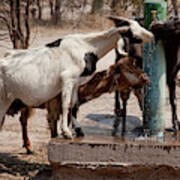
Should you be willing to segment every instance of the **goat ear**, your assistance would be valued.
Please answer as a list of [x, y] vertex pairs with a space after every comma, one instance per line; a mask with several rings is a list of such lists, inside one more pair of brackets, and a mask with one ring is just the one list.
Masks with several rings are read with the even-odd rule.
[[119, 16], [109, 16], [108, 19], [112, 20], [116, 26], [116, 27], [129, 26], [130, 24], [129, 20], [126, 18]]

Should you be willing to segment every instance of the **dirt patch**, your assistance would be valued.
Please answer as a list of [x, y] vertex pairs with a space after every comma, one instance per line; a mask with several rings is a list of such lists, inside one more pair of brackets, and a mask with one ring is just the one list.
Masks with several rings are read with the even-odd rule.
[[110, 165], [110, 166], [99, 167], [95, 166], [90, 168], [77, 167], [77, 164], [76, 167], [66, 166], [58, 168], [54, 172], [56, 180], [72, 180], [72, 178], [78, 180], [107, 180], [117, 180], [121, 179], [126, 180], [173, 180], [179, 180], [180, 176], [179, 169], [175, 169], [169, 166], [163, 165], [155, 166], [157, 165], [148, 166], [144, 165], [132, 165], [128, 166], [118, 165], [114, 166]]

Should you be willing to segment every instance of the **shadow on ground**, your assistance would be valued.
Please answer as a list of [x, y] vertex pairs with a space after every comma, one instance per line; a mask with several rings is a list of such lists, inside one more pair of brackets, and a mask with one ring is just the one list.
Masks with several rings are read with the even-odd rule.
[[[114, 122], [115, 118], [115, 116], [111, 114], [89, 114], [85, 117], [88, 118], [90, 120], [92, 120], [96, 122], [89, 125], [91, 126], [83, 126], [83, 128], [86, 134], [93, 135], [91, 134], [98, 135], [106, 135], [111, 136]], [[126, 118], [126, 127], [128, 132], [129, 132], [137, 128], [138, 127], [142, 126], [142, 120], [136, 116], [128, 115]], [[121, 120], [120, 122], [117, 135], [120, 136], [121, 128], [122, 127]]]
[[[115, 116], [111, 114], [88, 114], [86, 117], [91, 120], [92, 120], [96, 121], [102, 124], [112, 126], [114, 122], [115, 118]], [[142, 122], [138, 117], [130, 115], [127, 115], [126, 118], [127, 126], [140, 126]]]
[[31, 179], [32, 179], [36, 180], [37, 178], [35, 177], [39, 176], [40, 173], [41, 175], [41, 172], [47, 172], [46, 176], [47, 178], [48, 172], [50, 177], [51, 171], [51, 167], [47, 164], [33, 163], [22, 160], [19, 159], [16, 155], [12, 155], [8, 153], [0, 153], [0, 180], [3, 176], [5, 178], [7, 177], [8, 179], [8, 174], [11, 178], [13, 176], [18, 177], [23, 176], [25, 180], [26, 178]]

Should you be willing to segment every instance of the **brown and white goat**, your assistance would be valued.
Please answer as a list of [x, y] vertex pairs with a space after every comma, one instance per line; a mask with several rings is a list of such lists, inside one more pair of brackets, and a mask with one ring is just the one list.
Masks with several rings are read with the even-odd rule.
[[[95, 73], [91, 80], [90, 80], [85, 84], [80, 86], [78, 90], [78, 96], [79, 98], [78, 103], [76, 108], [75, 106], [75, 113], [76, 113], [80, 105], [85, 103], [98, 97], [105, 93], [109, 93], [113, 92], [117, 90], [121, 92], [126, 89], [130, 89], [134, 87], [143, 87], [149, 83], [149, 79], [145, 73], [141, 69], [135, 65], [135, 59], [127, 57], [125, 57], [115, 64], [111, 66], [106, 70], [99, 72]], [[57, 97], [40, 106], [39, 108], [46, 108], [48, 112], [47, 118], [51, 132], [51, 137], [57, 137], [57, 121], [62, 112], [61, 102], [61, 93]], [[22, 112], [20, 120], [22, 125], [23, 135], [24, 146], [27, 150], [27, 153], [31, 153], [30, 141], [28, 137], [27, 126], [27, 122], [31, 109], [20, 103], [20, 101], [15, 101], [12, 105], [8, 111], [8, 114], [14, 115], [13, 114], [18, 112], [20, 108]], [[80, 133], [76, 136], [80, 136], [84, 135], [81, 128], [73, 118], [73, 123], [75, 127], [75, 132]]]
[[[142, 68], [142, 61], [143, 63], [142, 57], [141, 50], [143, 43], [143, 39], [132, 36], [134, 35], [130, 32], [126, 33], [128, 34], [123, 34], [121, 39], [118, 42], [118, 46], [115, 50], [116, 57], [115, 62], [116, 63], [121, 60], [122, 57], [127, 56], [135, 58], [139, 67]], [[138, 100], [138, 102], [141, 110], [142, 108], [142, 95], [141, 91], [143, 91], [139, 88], [135, 88], [137, 89], [126, 89], [120, 92], [118, 91], [115, 92], [115, 109], [114, 109], [116, 116], [113, 127], [114, 127], [113, 132], [112, 130], [112, 135], [115, 136], [117, 132], [119, 124], [122, 117], [123, 128], [125, 128], [126, 116], [126, 114], [127, 102], [129, 98], [132, 91], [133, 91]], [[113, 16], [108, 17], [113, 21], [117, 28], [125, 25], [131, 24], [131, 20], [124, 18]], [[121, 134], [123, 136], [126, 130], [127, 129], [122, 129]], [[122, 107], [121, 109], [120, 98], [122, 101]], [[137, 24], [139, 23], [137, 22], [136, 22]]]

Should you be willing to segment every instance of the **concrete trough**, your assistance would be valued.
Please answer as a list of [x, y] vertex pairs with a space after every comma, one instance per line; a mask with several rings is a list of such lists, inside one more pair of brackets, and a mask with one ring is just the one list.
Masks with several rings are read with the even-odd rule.
[[180, 144], [174, 136], [170, 136], [169, 141], [161, 143], [149, 141], [124, 141], [120, 138], [116, 138], [107, 136], [88, 136], [84, 138], [79, 138], [71, 140], [57, 139], [53, 139], [49, 142], [48, 149], [48, 157], [53, 169], [52, 174], [53, 179], [60, 180], [60, 179], [67, 180], [87, 180], [91, 179], [96, 180], [106, 180], [106, 179], [110, 180], [119, 179], [128, 180], [135, 179], [139, 180], [150, 179], [162, 179], [173, 180], [180, 179]]

